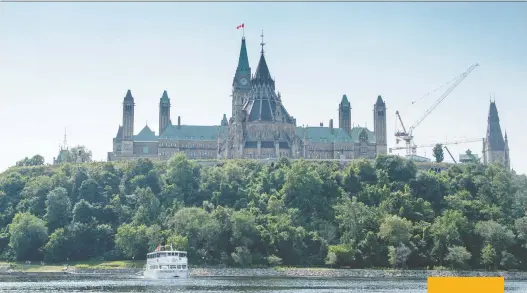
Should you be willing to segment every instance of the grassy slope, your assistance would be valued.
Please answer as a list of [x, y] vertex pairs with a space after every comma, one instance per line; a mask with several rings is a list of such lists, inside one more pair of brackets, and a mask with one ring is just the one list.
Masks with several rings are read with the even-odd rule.
[[128, 261], [94, 261], [72, 262], [66, 262], [58, 264], [47, 264], [41, 265], [37, 262], [28, 265], [23, 262], [8, 263], [6, 262], [0, 262], [0, 266], [12, 265], [11, 266], [15, 271], [35, 272], [60, 272], [67, 263], [70, 268], [95, 269], [112, 269], [135, 268], [143, 268], [146, 262], [142, 260], [134, 261], [126, 260]]

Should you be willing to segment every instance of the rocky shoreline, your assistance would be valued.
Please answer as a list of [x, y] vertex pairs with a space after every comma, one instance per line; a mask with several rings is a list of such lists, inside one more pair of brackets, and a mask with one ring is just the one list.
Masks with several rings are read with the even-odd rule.
[[[453, 271], [431, 270], [384, 270], [362, 269], [339, 269], [317, 268], [263, 268], [259, 269], [253, 268], [190, 268], [190, 275], [194, 277], [304, 277], [327, 278], [360, 278], [379, 279], [390, 278], [413, 279], [425, 279], [430, 276], [476, 276], [480, 277], [495, 276], [501, 276], [509, 280], [527, 280], [527, 272], [495, 272], [473, 271]], [[71, 268], [66, 272], [28, 272], [18, 271], [0, 272], [0, 277], [63, 277], [70, 276], [87, 277], [95, 275], [99, 277], [123, 278], [138, 277], [142, 275], [142, 269], [89, 269]]]

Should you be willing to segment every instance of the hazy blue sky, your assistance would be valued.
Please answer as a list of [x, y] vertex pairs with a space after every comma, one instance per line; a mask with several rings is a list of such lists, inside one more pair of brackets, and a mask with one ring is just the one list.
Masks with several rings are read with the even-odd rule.
[[[135, 133], [147, 123], [157, 132], [159, 99], [166, 88], [172, 103], [172, 120], [181, 115], [183, 124], [219, 125], [223, 113], [231, 113], [230, 92], [239, 52], [241, 32], [234, 27], [244, 22], [251, 67], [255, 70], [259, 56], [260, 32], [264, 29], [267, 61], [286, 108], [296, 118], [298, 124], [318, 125], [322, 120], [326, 126], [330, 118], [338, 119], [337, 108], [343, 93], [351, 100], [353, 123], [373, 127], [372, 107], [379, 93], [385, 99], [388, 109], [389, 148], [394, 146], [395, 111], [399, 109], [406, 124], [411, 125], [440, 96], [440, 91], [410, 107], [411, 102], [462, 73], [475, 62], [480, 64], [414, 132], [417, 144], [481, 138], [485, 135], [490, 93], [495, 93], [502, 128], [508, 131], [513, 168], [522, 173], [527, 172], [526, 136], [527, 114], [527, 3], [0, 3], [0, 150], [0, 171], [22, 158], [39, 153], [49, 162], [56, 156], [66, 127], [69, 145], [83, 144], [93, 151], [94, 160], [105, 160], [122, 118], [122, 101], [127, 89], [131, 89], [136, 102]], [[481, 154], [481, 142], [450, 147], [456, 157], [467, 148]], [[431, 149], [420, 149], [417, 154], [431, 156]]]

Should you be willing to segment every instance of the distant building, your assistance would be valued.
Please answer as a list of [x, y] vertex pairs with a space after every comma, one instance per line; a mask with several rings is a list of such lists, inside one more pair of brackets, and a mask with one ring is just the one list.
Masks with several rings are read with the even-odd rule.
[[417, 162], [431, 162], [431, 159], [427, 157], [416, 155], [410, 155], [405, 157], [406, 159], [411, 160]]
[[327, 127], [322, 125], [313, 127], [298, 126], [295, 118], [287, 111], [280, 93], [275, 90], [275, 81], [272, 77], [265, 58], [263, 41], [258, 65], [253, 75], [249, 64], [245, 38], [242, 38], [239, 58], [232, 85], [232, 111], [230, 119], [225, 113], [219, 125], [209, 126], [183, 124], [179, 115], [175, 126], [170, 118], [171, 102], [165, 90], [159, 102], [159, 123], [158, 136], [147, 124], [138, 134], [134, 134], [134, 121], [135, 101], [129, 89], [123, 101], [123, 122], [113, 140], [113, 151], [108, 153], [108, 161], [144, 158], [166, 160], [176, 153], [181, 152], [191, 159], [244, 158], [264, 159], [281, 157], [315, 159], [340, 159], [375, 158], [377, 154], [387, 154], [386, 104], [379, 95], [373, 107], [374, 131], [364, 127], [352, 127], [351, 105], [346, 95], [343, 96], [339, 105], [339, 126], [335, 127], [331, 118]]
[[500, 163], [505, 167], [510, 170], [510, 159], [508, 141], [507, 133], [503, 134], [501, 129], [499, 116], [495, 101], [491, 101], [490, 104], [487, 125], [487, 130], [485, 139], [483, 141], [483, 148], [482, 155], [484, 164]]
[[480, 159], [478, 155], [476, 154], [469, 154], [471, 155], [464, 153], [466, 154], [460, 154], [459, 157], [459, 162], [462, 163], [467, 163], [474, 162], [474, 160], [478, 161]]

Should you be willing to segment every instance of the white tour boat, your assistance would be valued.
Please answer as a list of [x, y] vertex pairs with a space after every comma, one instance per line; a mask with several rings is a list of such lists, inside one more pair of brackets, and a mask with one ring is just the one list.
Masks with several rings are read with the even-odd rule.
[[145, 270], [143, 274], [145, 278], [152, 279], [167, 279], [188, 278], [189, 274], [188, 268], [187, 251], [181, 251], [173, 250], [171, 245], [169, 246], [158, 246], [155, 251], [147, 254], [147, 261]]

